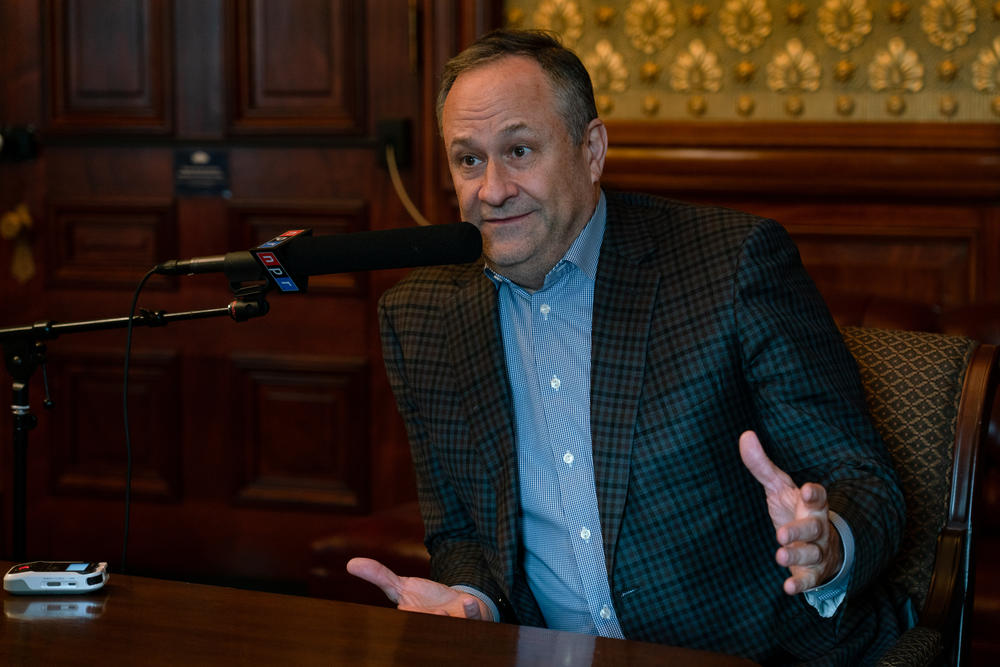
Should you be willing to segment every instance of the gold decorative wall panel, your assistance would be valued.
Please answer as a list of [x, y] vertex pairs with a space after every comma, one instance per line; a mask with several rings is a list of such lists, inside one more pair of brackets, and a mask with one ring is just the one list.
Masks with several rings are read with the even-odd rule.
[[509, 0], [504, 4], [507, 26], [551, 30], [579, 54], [592, 76], [601, 116], [607, 119], [660, 119], [755, 120], [1000, 122], [1000, 0]]

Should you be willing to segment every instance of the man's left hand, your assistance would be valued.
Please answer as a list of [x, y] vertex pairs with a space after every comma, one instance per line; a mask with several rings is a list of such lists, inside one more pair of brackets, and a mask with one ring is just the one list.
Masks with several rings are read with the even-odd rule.
[[768, 458], [754, 431], [747, 431], [741, 435], [739, 442], [740, 452], [744, 464], [765, 489], [768, 508], [780, 547], [774, 556], [778, 564], [789, 568], [791, 576], [784, 581], [783, 589], [787, 594], [794, 595], [827, 582], [837, 574], [843, 562], [843, 548], [839, 534], [830, 521], [826, 489], [819, 484], [807, 483], [798, 488], [791, 478]]

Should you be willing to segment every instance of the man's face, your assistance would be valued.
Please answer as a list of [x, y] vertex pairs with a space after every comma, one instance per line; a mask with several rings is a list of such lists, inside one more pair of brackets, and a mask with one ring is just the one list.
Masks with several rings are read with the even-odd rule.
[[558, 262], [592, 216], [599, 195], [598, 184], [604, 162], [607, 141], [605, 128], [599, 119], [591, 122], [581, 144], [570, 137], [547, 76], [535, 61], [522, 56], [508, 56], [462, 73], [449, 91], [442, 110], [442, 129], [448, 161], [463, 219], [477, 226], [483, 235], [485, 256], [493, 269], [517, 283], [532, 289], [540, 288], [547, 273]]

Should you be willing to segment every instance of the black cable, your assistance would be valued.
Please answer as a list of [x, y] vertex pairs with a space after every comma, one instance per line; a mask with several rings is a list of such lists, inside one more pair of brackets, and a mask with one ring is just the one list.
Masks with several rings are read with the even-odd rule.
[[128, 316], [127, 337], [124, 360], [123, 383], [123, 418], [125, 437], [126, 453], [125, 507], [122, 552], [120, 566], [120, 573], [126, 572], [126, 561], [129, 531], [132, 471], [132, 450], [128, 414], [129, 416], [128, 403], [129, 370], [135, 310], [137, 306], [139, 296], [146, 282], [156, 271], [156, 266], [148, 271], [138, 284], [134, 294]]

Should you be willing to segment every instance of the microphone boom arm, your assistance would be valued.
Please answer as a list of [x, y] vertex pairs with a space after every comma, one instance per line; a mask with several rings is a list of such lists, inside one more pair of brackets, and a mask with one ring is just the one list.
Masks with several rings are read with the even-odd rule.
[[[41, 321], [33, 324], [0, 329], [0, 341], [6, 367], [12, 378], [13, 481], [12, 486], [12, 538], [10, 560], [24, 561], [26, 548], [26, 490], [28, 434], [37, 424], [37, 417], [31, 413], [29, 383], [34, 371], [40, 366], [45, 367], [47, 349], [43, 341], [52, 340], [63, 334], [125, 328], [129, 323], [129, 316], [94, 320], [59, 323], [51, 321]], [[160, 327], [174, 321], [201, 319], [227, 315], [238, 322], [265, 315], [270, 308], [264, 297], [268, 288], [266, 284], [241, 287], [233, 285], [235, 299], [226, 307], [172, 313], [142, 309], [132, 320], [133, 326]], [[48, 399], [46, 382], [46, 407], [50, 406]]]

